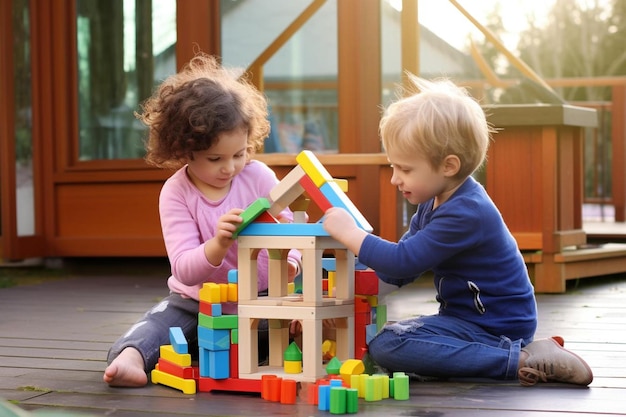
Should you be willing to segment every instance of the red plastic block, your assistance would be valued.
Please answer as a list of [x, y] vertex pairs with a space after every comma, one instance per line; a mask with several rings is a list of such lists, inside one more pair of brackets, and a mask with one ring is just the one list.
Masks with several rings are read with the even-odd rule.
[[305, 190], [309, 195], [313, 201], [320, 209], [323, 213], [327, 210], [333, 206], [322, 192], [315, 184], [309, 176], [304, 176], [300, 181], [300, 183]]
[[199, 375], [198, 367], [194, 366], [180, 366], [166, 360], [162, 358], [159, 358], [157, 366], [160, 371], [180, 378], [187, 379], [197, 379]]
[[215, 379], [203, 377], [199, 377], [198, 382], [198, 391], [203, 392], [220, 391], [243, 392], [248, 392], [261, 393], [261, 380], [254, 380], [230, 378], [217, 380]]
[[230, 367], [230, 377], [233, 378], [238, 378], [239, 374], [238, 373], [238, 344], [231, 344], [230, 347], [229, 357]]
[[355, 273], [355, 279], [354, 283], [355, 287], [355, 294], [362, 295], [377, 295], [379, 290], [378, 286], [379, 284], [378, 278], [376, 275], [375, 271], [369, 270], [356, 270]]

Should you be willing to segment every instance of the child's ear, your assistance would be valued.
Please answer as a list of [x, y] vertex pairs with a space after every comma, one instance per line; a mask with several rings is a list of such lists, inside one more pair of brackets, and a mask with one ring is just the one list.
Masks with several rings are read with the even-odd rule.
[[459, 171], [461, 167], [461, 162], [458, 156], [454, 155], [449, 155], [444, 158], [443, 165], [443, 171], [444, 175], [448, 177], [452, 177], [456, 175]]

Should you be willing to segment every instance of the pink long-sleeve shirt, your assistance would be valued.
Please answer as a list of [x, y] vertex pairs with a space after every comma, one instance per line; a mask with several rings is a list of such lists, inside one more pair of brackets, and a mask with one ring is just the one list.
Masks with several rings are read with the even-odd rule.
[[[231, 246], [221, 264], [217, 266], [212, 265], [207, 259], [204, 252], [204, 243], [214, 236], [218, 218], [233, 208], [245, 208], [259, 197], [267, 197], [270, 191], [278, 182], [276, 175], [269, 167], [260, 161], [253, 160], [233, 179], [229, 193], [219, 201], [212, 201], [206, 198], [193, 184], [186, 173], [186, 167], [181, 168], [166, 181], [161, 190], [159, 201], [161, 225], [172, 274], [168, 280], [169, 289], [184, 296], [198, 300], [198, 293], [204, 282], [226, 283], [229, 270], [237, 268], [237, 241]], [[268, 286], [267, 267], [267, 251], [263, 250], [258, 257], [258, 291], [266, 290]], [[298, 263], [300, 256], [299, 251], [291, 250], [288, 257]], [[286, 219], [293, 220], [293, 214], [286, 208], [282, 214]], [[226, 310], [235, 310], [233, 306]]]

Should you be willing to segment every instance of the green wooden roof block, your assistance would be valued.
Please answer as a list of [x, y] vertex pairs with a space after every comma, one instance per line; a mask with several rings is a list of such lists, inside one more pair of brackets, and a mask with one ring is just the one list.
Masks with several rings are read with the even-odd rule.
[[243, 218], [243, 222], [239, 226], [233, 235], [234, 240], [243, 229], [244, 229], [251, 223], [259, 216], [270, 208], [271, 204], [267, 198], [261, 197], [256, 200], [246, 208], [240, 216]]

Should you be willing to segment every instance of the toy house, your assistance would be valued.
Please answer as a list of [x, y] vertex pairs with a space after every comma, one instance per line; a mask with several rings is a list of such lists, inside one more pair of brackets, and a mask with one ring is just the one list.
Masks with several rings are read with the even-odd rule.
[[[310, 151], [303, 151], [295, 158], [298, 163], [270, 193], [269, 198], [258, 200], [247, 209], [243, 216], [244, 222], [238, 231], [238, 293], [239, 379], [260, 379], [264, 374], [283, 375], [283, 353], [289, 345], [289, 323], [295, 319], [302, 323], [302, 373], [288, 376], [293, 379], [313, 382], [325, 375], [322, 358], [322, 324], [324, 319], [334, 319], [337, 327], [336, 356], [341, 360], [352, 358], [354, 351], [354, 272], [355, 258], [354, 254], [327, 234], [320, 223], [279, 223], [271, 219], [306, 192], [312, 201], [324, 211], [333, 206], [343, 207], [350, 212], [359, 226], [368, 232], [373, 229], [348, 198], [339, 185]], [[298, 249], [302, 254], [302, 294], [288, 294], [287, 255], [290, 249]], [[258, 297], [256, 258], [263, 248], [269, 252], [268, 296]], [[269, 324], [269, 365], [258, 366], [257, 344], [258, 338], [257, 327], [260, 319], [267, 319]], [[333, 252], [335, 263], [333, 297], [325, 297], [322, 286], [322, 260], [324, 252]]]

